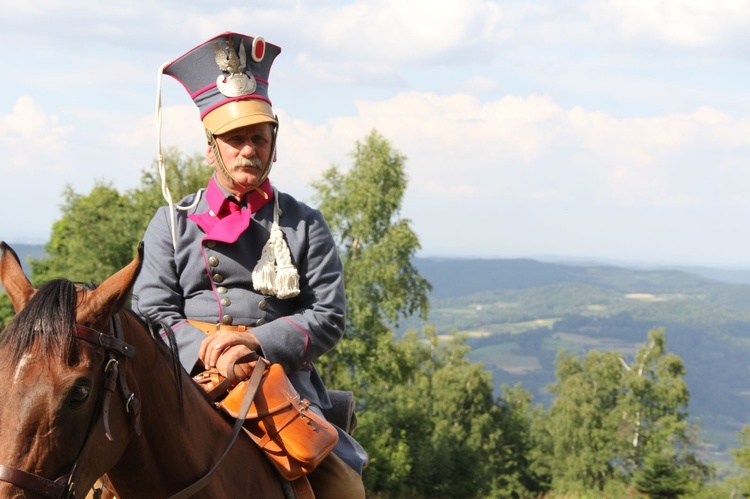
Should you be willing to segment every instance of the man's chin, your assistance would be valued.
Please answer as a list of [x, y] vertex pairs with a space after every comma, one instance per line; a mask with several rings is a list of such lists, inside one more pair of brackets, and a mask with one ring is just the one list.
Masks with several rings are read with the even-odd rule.
[[240, 184], [247, 187], [253, 186], [257, 186], [258, 181], [260, 177], [257, 175], [250, 175], [245, 174], [239, 175], [234, 176], [235, 181]]

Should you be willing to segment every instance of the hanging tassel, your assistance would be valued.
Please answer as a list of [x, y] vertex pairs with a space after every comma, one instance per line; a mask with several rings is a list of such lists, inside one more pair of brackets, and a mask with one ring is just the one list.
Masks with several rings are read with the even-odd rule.
[[275, 223], [274, 226], [278, 231], [278, 236], [275, 241], [274, 248], [274, 252], [277, 265], [276, 268], [276, 296], [282, 299], [294, 297], [299, 294], [299, 275], [297, 270], [291, 262], [290, 252], [287, 244], [279, 227]]
[[275, 285], [276, 277], [274, 247], [274, 232], [272, 228], [271, 236], [263, 248], [261, 257], [254, 269], [252, 273], [252, 277], [254, 288], [258, 291], [264, 294], [271, 295], [275, 295]]
[[289, 249], [279, 225], [278, 193], [274, 188], [274, 218], [269, 239], [263, 248], [261, 257], [253, 271], [252, 276], [254, 288], [261, 293], [275, 296], [281, 299], [296, 297], [300, 293], [299, 286], [299, 273], [292, 263]]

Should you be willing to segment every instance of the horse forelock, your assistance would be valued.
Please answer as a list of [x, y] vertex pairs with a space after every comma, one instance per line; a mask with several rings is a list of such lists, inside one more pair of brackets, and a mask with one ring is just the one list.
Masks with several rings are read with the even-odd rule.
[[0, 334], [0, 348], [5, 349], [5, 360], [15, 365], [19, 363], [25, 354], [36, 348], [41, 356], [46, 356], [56, 350], [62, 359], [68, 362], [75, 362], [78, 354], [73, 334], [76, 322], [77, 286], [70, 281], [63, 279], [57, 279], [48, 282], [40, 288], [27, 304], [6, 326]]

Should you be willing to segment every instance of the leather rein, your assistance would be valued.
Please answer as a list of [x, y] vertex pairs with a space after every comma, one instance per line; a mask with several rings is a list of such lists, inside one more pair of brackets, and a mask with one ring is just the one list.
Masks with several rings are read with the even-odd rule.
[[112, 318], [111, 334], [105, 334], [79, 324], [75, 326], [74, 336], [95, 346], [103, 348], [108, 354], [104, 367], [104, 380], [102, 385], [100, 413], [93, 416], [83, 445], [69, 473], [61, 476], [54, 481], [38, 475], [10, 466], [0, 465], [0, 481], [8, 482], [22, 489], [31, 491], [52, 499], [76, 499], [75, 489], [80, 472], [79, 464], [89, 443], [97, 420], [101, 416], [107, 440], [113, 441], [109, 423], [109, 406], [111, 397], [118, 385], [125, 404], [126, 411], [130, 418], [131, 426], [139, 436], [141, 432], [140, 417], [140, 401], [128, 387], [125, 374], [124, 361], [135, 356], [135, 349], [119, 337], [120, 319], [116, 316]]

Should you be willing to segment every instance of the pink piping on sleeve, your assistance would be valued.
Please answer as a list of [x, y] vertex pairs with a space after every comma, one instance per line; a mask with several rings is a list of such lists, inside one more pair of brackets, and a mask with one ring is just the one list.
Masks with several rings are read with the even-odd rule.
[[303, 360], [306, 356], [306, 354], [309, 346], [310, 340], [309, 333], [296, 323], [287, 317], [280, 317], [295, 326], [298, 330], [304, 334], [306, 339], [305, 344], [305, 348], [303, 354]]
[[[187, 321], [182, 321], [178, 323], [173, 327], [171, 328], [174, 332], [175, 331], [181, 327], [186, 325], [188, 324]], [[162, 331], [160, 334], [160, 335], [162, 338], [166, 338], [167, 334], [167, 332], [166, 331]]]

